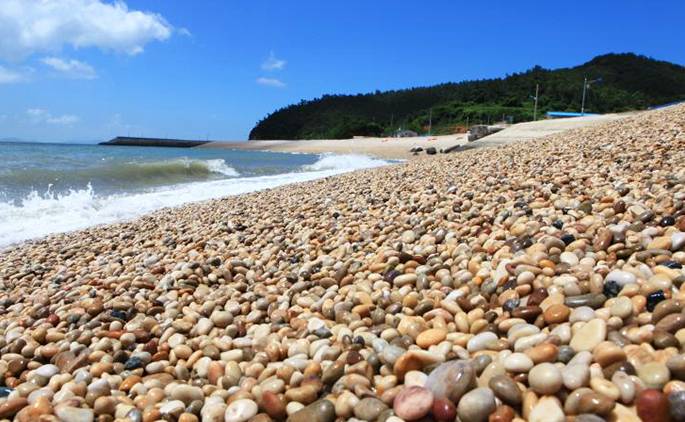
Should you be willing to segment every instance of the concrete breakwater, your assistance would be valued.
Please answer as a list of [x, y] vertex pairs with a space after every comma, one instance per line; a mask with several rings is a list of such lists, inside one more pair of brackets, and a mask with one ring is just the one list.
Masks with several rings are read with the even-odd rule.
[[211, 141], [183, 140], [177, 139], [155, 138], [129, 137], [125, 137], [119, 136], [108, 141], [99, 143], [102, 145], [127, 146], [165, 147], [187, 148], [194, 147], [209, 143]]

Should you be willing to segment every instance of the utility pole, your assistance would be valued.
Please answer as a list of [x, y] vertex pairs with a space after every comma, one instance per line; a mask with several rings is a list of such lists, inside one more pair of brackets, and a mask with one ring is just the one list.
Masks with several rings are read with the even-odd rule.
[[581, 115], [584, 115], [585, 106], [586, 98], [586, 93], [591, 84], [600, 82], [599, 83], [603, 82], [601, 77], [594, 80], [592, 80], [588, 81], [586, 76], [584, 79], [583, 88], [582, 100], [581, 109]]
[[431, 136], [432, 126], [432, 108], [430, 108], [429, 111], [429, 123], [428, 132], [428, 136]]
[[587, 77], [584, 78], [582, 97], [581, 111], [581, 115], [584, 115], [585, 104], [586, 92], [588, 83], [587, 81]]
[[539, 84], [536, 84], [536, 88], [534, 100], [535, 100], [534, 105], [534, 121], [538, 120], [537, 119], [537, 114], [539, 91]]

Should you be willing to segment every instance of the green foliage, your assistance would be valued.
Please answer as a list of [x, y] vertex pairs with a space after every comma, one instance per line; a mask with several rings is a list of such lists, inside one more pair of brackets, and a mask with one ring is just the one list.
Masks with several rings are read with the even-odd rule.
[[685, 67], [633, 54], [609, 54], [597, 57], [577, 67], [551, 70], [536, 66], [526, 72], [509, 75], [503, 78], [440, 84], [435, 86], [353, 95], [325, 95], [320, 98], [285, 107], [272, 113], [257, 123], [250, 134], [250, 139], [339, 139], [357, 136], [388, 136], [401, 127], [426, 134], [430, 114], [432, 109], [432, 134], [452, 133], [457, 125], [498, 122], [504, 117], [514, 122], [533, 120], [533, 99], [536, 84], [540, 85], [538, 112], [539, 119], [547, 111], [580, 111], [583, 77], [593, 80], [601, 78], [602, 82], [592, 84], [588, 91], [586, 102], [586, 112], [602, 113], [641, 109], [651, 106], [685, 99]]

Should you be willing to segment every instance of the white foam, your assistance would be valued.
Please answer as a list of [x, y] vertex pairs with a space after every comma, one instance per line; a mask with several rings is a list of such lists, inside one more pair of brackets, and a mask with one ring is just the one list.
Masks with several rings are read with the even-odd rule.
[[[136, 217], [162, 208], [177, 206], [187, 203], [256, 191], [292, 183], [307, 181], [330, 176], [358, 169], [381, 166], [389, 162], [361, 156], [345, 156], [339, 157], [326, 155], [310, 167], [310, 171], [267, 176], [234, 178], [164, 187], [151, 192], [102, 196], [97, 195], [89, 185], [87, 189], [76, 190], [60, 195], [49, 192], [41, 195], [34, 191], [19, 204], [8, 202], [0, 202], [0, 248], [27, 240], [41, 237], [51, 234], [72, 231], [96, 225], [129, 220]], [[216, 163], [219, 169], [226, 163]]]
[[303, 166], [304, 169], [309, 171], [332, 170], [351, 170], [361, 168], [370, 168], [387, 165], [388, 161], [378, 159], [363, 155], [351, 154], [338, 155], [326, 153], [327, 154], [321, 154], [319, 160], [313, 164], [309, 165]]
[[210, 172], [219, 173], [231, 177], [236, 177], [240, 174], [233, 168], [227, 165], [223, 159], [211, 159], [205, 161], [207, 167]]

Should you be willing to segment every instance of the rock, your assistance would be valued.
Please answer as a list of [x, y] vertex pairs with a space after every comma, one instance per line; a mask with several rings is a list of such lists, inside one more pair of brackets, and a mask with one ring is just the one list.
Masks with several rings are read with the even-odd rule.
[[416, 339], [416, 344], [420, 347], [426, 349], [441, 342], [446, 338], [447, 332], [443, 329], [430, 329], [420, 333]]
[[571, 340], [570, 345], [576, 352], [581, 351], [591, 351], [600, 343], [606, 339], [606, 323], [601, 319], [597, 318], [588, 322], [574, 334]]
[[488, 388], [477, 388], [465, 394], [461, 399], [457, 407], [457, 412], [458, 416], [462, 422], [480, 422], [487, 421], [489, 416], [496, 408], [495, 397], [492, 391]]
[[15, 419], [18, 422], [31, 422], [39, 420], [43, 415], [51, 415], [53, 412], [53, 408], [48, 398], [44, 396], [41, 396], [36, 399], [34, 403], [27, 406], [23, 408], [16, 414]]
[[59, 368], [55, 365], [51, 364], [46, 364], [36, 369], [34, 373], [39, 376], [49, 379], [60, 372]]
[[685, 328], [685, 314], [681, 313], [672, 313], [665, 316], [657, 323], [655, 325], [654, 329], [660, 331], [668, 332], [674, 334], [678, 330]]
[[469, 340], [467, 344], [467, 350], [472, 353], [492, 347], [497, 343], [498, 339], [497, 335], [491, 332], [485, 332], [476, 335]]
[[528, 418], [528, 422], [564, 422], [566, 419], [562, 408], [557, 398], [550, 396], [543, 396], [533, 407]]
[[429, 375], [425, 385], [433, 394], [435, 398], [446, 398], [454, 403], [458, 403], [460, 399], [466, 392], [475, 387], [475, 382], [476, 378], [474, 369], [468, 361], [460, 360], [446, 362], [440, 365], [432, 371]]
[[413, 420], [417, 420], [424, 417], [431, 410], [433, 403], [433, 393], [429, 390], [425, 388], [417, 386], [411, 386], [403, 389], [395, 398], [393, 405], [393, 410], [397, 416], [407, 421]]
[[365, 421], [375, 421], [382, 412], [388, 409], [387, 405], [381, 401], [375, 398], [368, 397], [361, 400], [355, 405], [354, 410], [354, 415], [358, 418]]
[[323, 399], [325, 400], [319, 400], [313, 403], [290, 415], [290, 417], [286, 420], [289, 422], [333, 422], [335, 419], [335, 407], [331, 401]]
[[625, 319], [632, 315], [633, 311], [633, 306], [632, 301], [627, 297], [624, 296], [617, 298], [613, 305], [612, 305], [610, 309], [611, 315], [616, 316], [620, 318]]
[[655, 388], [660, 389], [670, 380], [670, 372], [668, 368], [665, 364], [658, 362], [649, 362], [637, 368], [637, 373], [639, 377], [645, 384], [646, 388]]
[[637, 282], [637, 279], [635, 275], [631, 273], [626, 271], [617, 270], [613, 270], [605, 277], [605, 283], [612, 281], [616, 282], [620, 287], [624, 286], [628, 284], [632, 284]]
[[569, 307], [574, 308], [582, 306], [587, 306], [594, 309], [600, 308], [604, 304], [606, 300], [606, 296], [603, 294], [586, 294], [584, 295], [580, 295], [567, 297], [564, 301], [564, 304]]
[[572, 391], [581, 387], [588, 385], [590, 378], [590, 370], [588, 366], [584, 364], [575, 364], [573, 365], [568, 365], [562, 370], [562, 374], [563, 384], [566, 388]]
[[9, 399], [4, 402], [0, 404], [0, 418], [5, 418], [9, 419], [13, 416], [23, 408], [28, 405], [27, 399], [23, 397], [19, 397], [15, 398]]
[[239, 399], [229, 404], [225, 411], [225, 422], [244, 422], [253, 417], [258, 413], [258, 406], [253, 400], [245, 399]]
[[636, 400], [636, 406], [638, 415], [642, 420], [644, 422], [667, 422], [670, 418], [669, 400], [661, 391], [654, 389], [645, 389], [638, 394]]
[[504, 358], [504, 367], [507, 371], [516, 373], [527, 372], [534, 366], [533, 360], [525, 354], [521, 353], [514, 353]]
[[444, 398], [434, 399], [431, 412], [436, 421], [443, 422], [452, 422], [456, 419], [457, 411], [456, 406], [448, 399]]
[[577, 410], [579, 414], [586, 413], [597, 414], [603, 416], [609, 415], [615, 406], [615, 402], [604, 396], [593, 392], [590, 392], [581, 396], [578, 402], [578, 408]]
[[531, 369], [528, 375], [529, 386], [536, 392], [540, 394], [544, 394], [548, 395], [556, 393], [561, 387], [563, 382], [562, 375], [558, 368], [554, 365], [550, 363], [542, 363], [537, 365]]
[[543, 314], [546, 323], [551, 324], [558, 324], [567, 321], [571, 311], [568, 307], [562, 304], [553, 304], [546, 309]]
[[492, 414], [491, 412], [487, 422], [509, 422], [513, 421], [516, 416], [514, 410], [510, 407], [506, 405], [499, 405]]
[[669, 394], [668, 396], [669, 406], [671, 418], [675, 421], [685, 421], [685, 391], [677, 391]]
[[171, 392], [171, 398], [174, 400], [179, 400], [186, 404], [190, 404], [194, 400], [204, 400], [204, 395], [201, 388], [183, 384], [178, 384]]
[[505, 375], [498, 375], [490, 379], [488, 386], [501, 401], [512, 406], [516, 407], [521, 404], [522, 398], [522, 392], [516, 383], [512, 379]]
[[76, 422], [92, 422], [94, 419], [94, 413], [92, 409], [80, 408], [68, 406], [56, 406], [55, 409], [55, 415], [63, 421]]

